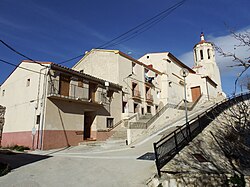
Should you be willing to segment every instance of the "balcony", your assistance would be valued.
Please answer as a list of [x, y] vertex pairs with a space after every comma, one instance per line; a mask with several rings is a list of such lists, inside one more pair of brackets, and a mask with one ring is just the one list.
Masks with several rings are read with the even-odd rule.
[[135, 99], [141, 99], [141, 92], [138, 90], [132, 90], [132, 98]]
[[147, 92], [146, 97], [146, 102], [151, 102], [152, 104], [153, 100], [153, 95], [152, 94], [148, 94]]
[[48, 82], [48, 97], [61, 98], [65, 100], [69, 100], [73, 101], [84, 102], [100, 104], [107, 103], [109, 102], [106, 96], [106, 94], [105, 90], [101, 91], [90, 91], [90, 89], [86, 87], [81, 87], [77, 85], [68, 83], [63, 83], [57, 80], [53, 80]]

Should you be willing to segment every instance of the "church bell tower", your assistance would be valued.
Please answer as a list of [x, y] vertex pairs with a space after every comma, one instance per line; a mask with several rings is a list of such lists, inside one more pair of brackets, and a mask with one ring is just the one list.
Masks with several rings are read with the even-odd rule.
[[215, 57], [215, 53], [214, 46], [211, 42], [207, 42], [205, 39], [204, 33], [202, 32], [200, 36], [200, 42], [195, 45], [193, 49], [194, 59], [194, 66], [193, 70], [196, 71], [197, 74], [199, 74], [210, 77], [218, 86], [219, 87], [221, 88], [221, 81], [219, 69], [216, 63]]

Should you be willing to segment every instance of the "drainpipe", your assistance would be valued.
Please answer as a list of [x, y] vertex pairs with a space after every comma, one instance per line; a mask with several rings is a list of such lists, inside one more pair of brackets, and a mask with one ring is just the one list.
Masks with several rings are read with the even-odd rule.
[[207, 81], [207, 77], [206, 79], [206, 86], [207, 92], [208, 100], [210, 100], [208, 87]]
[[45, 123], [45, 108], [46, 104], [47, 94], [48, 78], [47, 80], [49, 74], [50, 68], [51, 70], [51, 64], [50, 66], [49, 64], [48, 69], [44, 76], [43, 92], [42, 99], [42, 107], [41, 120], [40, 135], [40, 145], [39, 149], [41, 150], [43, 146], [43, 134]]
[[[36, 120], [37, 115], [37, 111], [39, 106], [39, 98], [40, 94], [41, 80], [42, 71], [48, 67], [46, 67], [41, 69], [40, 68], [39, 75], [38, 87], [37, 94], [37, 98], [35, 106], [35, 111], [34, 116], [35, 114], [34, 127], [33, 127], [34, 129], [36, 124], [37, 118]], [[38, 134], [37, 135], [36, 149], [38, 149], [39, 141], [39, 134], [40, 136], [39, 132], [40, 126], [40, 120], [39, 123], [37, 131]], [[35, 142], [34, 144], [35, 136], [36, 135], [32, 135], [33, 137], [33, 150], [35, 145]], [[40, 114], [42, 112], [39, 112], [39, 116]]]

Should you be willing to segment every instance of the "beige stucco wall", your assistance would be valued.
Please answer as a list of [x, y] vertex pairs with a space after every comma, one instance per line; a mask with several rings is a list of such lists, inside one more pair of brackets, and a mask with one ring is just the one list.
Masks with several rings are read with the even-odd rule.
[[60, 99], [47, 99], [46, 108], [45, 119], [45, 123], [44, 130], [83, 130], [84, 122], [84, 105], [79, 103], [74, 102], [64, 101]]
[[119, 83], [119, 79], [118, 60], [118, 55], [112, 52], [108, 52], [100, 50], [92, 50], [81, 59], [72, 69], [79, 71], [81, 70], [85, 73], [105, 80], [110, 81], [114, 83]]
[[[120, 55], [118, 51], [110, 50], [97, 50], [95, 49], [90, 52], [72, 68], [78, 70], [84, 69], [84, 72], [96, 77], [104, 79], [112, 82], [117, 83], [123, 87], [124, 97], [126, 99], [128, 108], [126, 111], [127, 114], [122, 114], [122, 107], [118, 111], [113, 118], [120, 119], [122, 115], [124, 117], [132, 115], [134, 112], [134, 103], [137, 103], [140, 114], [142, 106], [145, 112], [148, 105], [150, 104], [146, 102], [146, 95], [144, 71], [145, 67], [144, 66], [133, 61], [133, 60]], [[157, 82], [156, 88], [152, 87], [150, 92], [153, 96], [154, 101], [151, 107], [151, 111], [154, 115], [155, 111], [155, 105], [160, 105], [161, 85], [161, 78], [159, 74], [156, 81], [154, 79], [153, 83]], [[138, 87], [142, 98], [138, 101], [132, 99], [132, 84], [133, 82], [138, 84]], [[119, 104], [114, 104], [114, 107], [118, 106], [122, 106], [121, 95], [116, 94], [114, 98], [116, 101], [116, 97], [119, 97]], [[155, 76], [155, 72], [149, 70], [150, 76]], [[105, 119], [102, 116], [102, 122], [100, 122], [101, 119], [97, 119], [98, 123], [103, 123]], [[134, 63], [135, 66], [131, 65]]]
[[[43, 67], [38, 64], [32, 63], [24, 62], [20, 64], [20, 68], [21, 67], [34, 70], [39, 73], [36, 73], [19, 68], [16, 69], [6, 80], [1, 87], [0, 104], [6, 106], [5, 125], [3, 131], [4, 132], [31, 131], [35, 125], [37, 128], [36, 121], [36, 115], [41, 114], [41, 109], [44, 105], [43, 100], [43, 89], [45, 85], [43, 84], [44, 76], [45, 72], [46, 74], [47, 69]], [[31, 85], [27, 86], [27, 80], [30, 79], [30, 84]], [[39, 75], [40, 69], [42, 74]], [[5, 93], [3, 97], [3, 89]]]

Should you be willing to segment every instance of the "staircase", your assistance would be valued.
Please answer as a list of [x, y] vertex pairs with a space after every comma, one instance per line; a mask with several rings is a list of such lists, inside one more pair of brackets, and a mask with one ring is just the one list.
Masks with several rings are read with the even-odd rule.
[[123, 127], [121, 127], [117, 129], [116, 130], [113, 135], [106, 140], [107, 142], [116, 141], [125, 141], [127, 138], [127, 128]]

